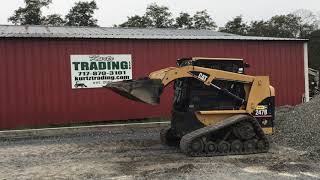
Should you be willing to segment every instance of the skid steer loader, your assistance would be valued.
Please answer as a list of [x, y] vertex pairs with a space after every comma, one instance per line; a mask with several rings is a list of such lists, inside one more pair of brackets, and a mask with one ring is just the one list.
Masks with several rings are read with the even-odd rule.
[[163, 69], [150, 73], [148, 77], [136, 80], [132, 80], [109, 83], [106, 87], [123, 96], [130, 99], [154, 105], [160, 103], [160, 96], [163, 90], [169, 83], [174, 81], [174, 98], [171, 121], [171, 126], [161, 131], [160, 136], [162, 142], [167, 145], [180, 147], [181, 151], [186, 154], [192, 156], [209, 156], [237, 154], [247, 154], [268, 152], [269, 144], [265, 134], [272, 134], [273, 130], [273, 123], [275, 112], [275, 89], [270, 85], [268, 76], [250, 76], [244, 74], [245, 68], [249, 66], [242, 59], [230, 58], [213, 58], [195, 57], [179, 59], [177, 62], [178, 67], [171, 67]]

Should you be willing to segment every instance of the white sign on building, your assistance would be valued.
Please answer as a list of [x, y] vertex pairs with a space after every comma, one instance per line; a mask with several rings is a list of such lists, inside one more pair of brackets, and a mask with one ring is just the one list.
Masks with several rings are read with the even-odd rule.
[[99, 88], [105, 86], [108, 82], [113, 82], [132, 79], [132, 60], [130, 54], [112, 54], [108, 55], [70, 55], [71, 63], [71, 81], [73, 89], [84, 88]]

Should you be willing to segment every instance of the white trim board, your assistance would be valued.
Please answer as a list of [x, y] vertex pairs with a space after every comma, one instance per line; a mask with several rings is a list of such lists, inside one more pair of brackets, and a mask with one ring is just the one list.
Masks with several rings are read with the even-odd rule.
[[305, 41], [304, 46], [304, 72], [305, 88], [305, 101], [308, 102], [310, 100], [309, 95], [309, 82], [308, 67], [308, 45]]

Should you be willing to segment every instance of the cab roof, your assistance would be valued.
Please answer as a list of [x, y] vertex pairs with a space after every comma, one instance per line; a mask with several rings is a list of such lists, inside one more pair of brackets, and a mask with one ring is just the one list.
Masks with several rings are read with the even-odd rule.
[[203, 57], [192, 57], [191, 61], [192, 60], [196, 60], [194, 61], [199, 60], [226, 60], [239, 61], [243, 61], [243, 59], [239, 58], [217, 58]]
[[178, 59], [178, 62], [181, 61], [179, 62], [183, 61], [187, 61], [185, 60], [190, 61], [190, 60], [193, 61], [205, 60], [220, 61], [243, 61], [241, 62], [245, 61], [241, 58], [221, 58], [215, 57], [217, 58], [205, 57], [190, 57], [186, 58], [182, 58]]

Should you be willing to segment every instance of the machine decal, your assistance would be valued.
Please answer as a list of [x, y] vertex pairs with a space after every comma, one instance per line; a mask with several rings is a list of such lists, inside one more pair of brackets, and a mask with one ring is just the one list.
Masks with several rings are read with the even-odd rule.
[[209, 76], [210, 75], [203, 72], [192, 71], [188, 73], [190, 74], [195, 78], [199, 80], [205, 82], [208, 78]]
[[208, 76], [202, 73], [199, 73], [198, 78], [203, 81], [206, 81], [208, 77]]
[[255, 116], [267, 116], [268, 114], [268, 106], [266, 105], [258, 105], [255, 110]]
[[252, 114], [258, 121], [260, 123], [261, 127], [266, 128], [271, 128], [273, 127], [274, 111], [274, 97], [268, 97], [259, 104], [255, 109]]

